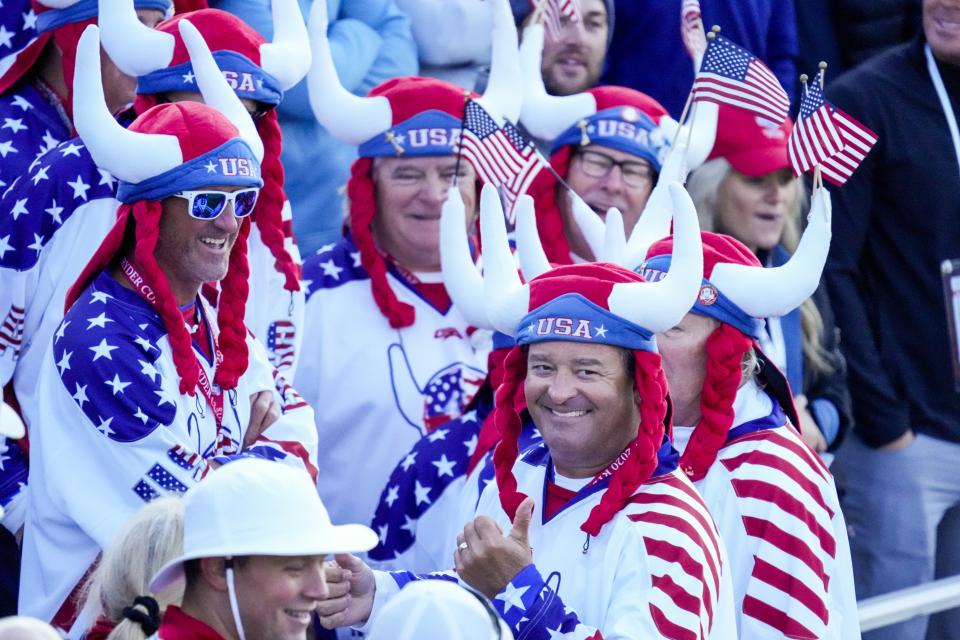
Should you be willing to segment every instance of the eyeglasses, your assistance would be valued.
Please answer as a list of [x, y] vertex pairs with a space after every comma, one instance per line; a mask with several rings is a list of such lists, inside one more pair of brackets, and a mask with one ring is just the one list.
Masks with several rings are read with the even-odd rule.
[[652, 181], [654, 173], [650, 164], [644, 161], [617, 161], [606, 154], [594, 151], [580, 151], [581, 169], [587, 176], [595, 178], [603, 178], [609, 175], [614, 166], [620, 167], [624, 183], [633, 187], [641, 187]]
[[191, 217], [201, 220], [212, 220], [218, 217], [225, 209], [228, 203], [233, 203], [235, 217], [242, 218], [251, 214], [256, 204], [260, 188], [250, 188], [231, 192], [211, 190], [186, 190], [171, 195], [188, 201], [188, 212]]

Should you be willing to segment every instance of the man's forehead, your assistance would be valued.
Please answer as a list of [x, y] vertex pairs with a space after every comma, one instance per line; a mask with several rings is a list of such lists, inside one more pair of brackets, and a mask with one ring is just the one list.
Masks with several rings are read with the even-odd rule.
[[[457, 160], [456, 156], [445, 155], [445, 156], [395, 157], [378, 157], [374, 159], [374, 165], [386, 170], [411, 169], [425, 171], [434, 169], [441, 170], [451, 170], [457, 167]], [[468, 164], [466, 160], [461, 160], [462, 165]]]
[[606, 4], [603, 0], [580, 0], [581, 12], [585, 17], [591, 14], [599, 14], [608, 19]]
[[529, 344], [528, 357], [530, 361], [553, 359], [559, 359], [577, 361], [591, 361], [605, 363], [619, 358], [622, 348], [606, 344], [587, 343], [564, 340], [554, 340], [533, 343]]
[[589, 144], [579, 148], [580, 151], [592, 151], [604, 154], [612, 158], [616, 161], [628, 161], [639, 162], [650, 165], [648, 160], [637, 155], [633, 154], [607, 146], [598, 144]]

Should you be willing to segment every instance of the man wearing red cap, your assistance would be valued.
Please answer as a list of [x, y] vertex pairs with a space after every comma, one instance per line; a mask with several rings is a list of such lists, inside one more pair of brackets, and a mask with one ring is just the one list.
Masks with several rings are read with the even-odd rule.
[[[117, 221], [67, 297], [68, 310], [45, 357], [38, 395], [44, 399], [31, 449], [31, 494], [25, 537], [21, 610], [68, 628], [72, 620], [70, 592], [132, 511], [159, 494], [185, 491], [221, 463], [237, 455], [263, 457], [308, 470], [315, 477], [316, 443], [311, 411], [288, 386], [279, 390], [263, 347], [251, 337], [243, 322], [248, 286], [246, 241], [260, 186], [260, 160], [264, 152], [251, 119], [207, 52], [204, 58], [193, 57], [195, 75], [207, 103], [230, 115], [228, 119], [209, 106], [188, 101], [149, 108], [126, 131], [108, 116], [92, 64], [78, 65], [76, 114], [79, 131], [95, 162], [118, 177], [120, 206]], [[268, 390], [283, 410], [267, 434], [249, 442], [252, 414], [248, 396]], [[79, 43], [80, 58], [95, 61], [100, 47], [95, 27], [90, 27]], [[221, 281], [223, 293], [215, 312], [199, 294], [203, 282]], [[192, 51], [205, 52], [202, 36], [187, 21], [178, 25]]]
[[[471, 163], [457, 156], [466, 97], [462, 90], [443, 81], [414, 77], [397, 78], [381, 84], [363, 99], [348, 93], [339, 85], [330, 54], [323, 3], [316, 2], [310, 20], [314, 64], [308, 77], [311, 101], [319, 121], [333, 135], [360, 148], [346, 189], [349, 202], [349, 235], [334, 245], [326, 246], [304, 263], [304, 275], [308, 288], [306, 334], [295, 383], [310, 405], [323, 409], [316, 413], [321, 467], [326, 474], [318, 489], [335, 519], [370, 522], [390, 472], [418, 438], [429, 432], [439, 440], [446, 436], [438, 426], [461, 414], [483, 381], [487, 349], [446, 293], [440, 272], [439, 225], [442, 206], [455, 182], [469, 215], [466, 225], [475, 220], [477, 178]], [[510, 73], [517, 73], [515, 29], [505, 0], [495, 0], [494, 71], [484, 96], [472, 96], [493, 118], [516, 117], [519, 97], [511, 91]]]
[[[0, 135], [0, 187], [5, 189], [26, 172], [27, 167], [38, 157], [61, 142], [73, 136], [72, 111], [72, 82], [77, 40], [85, 26], [97, 22], [98, 0], [70, 0], [64, 1], [14, 0], [6, 3], [0, 16], [0, 46], [11, 47], [0, 61], [0, 117], [4, 122]], [[135, 84], [134, 79], [123, 74], [109, 59], [104, 59], [102, 68], [107, 104], [113, 113], [133, 100]], [[138, 16], [148, 28], [155, 26], [172, 7], [171, 0], [135, 0]]]
[[[677, 131], [677, 124], [660, 104], [645, 94], [624, 87], [604, 86], [561, 97], [548, 96], [539, 72], [544, 35], [543, 25], [532, 25], [525, 30], [521, 50], [524, 98], [520, 122], [535, 138], [549, 142], [551, 171], [541, 171], [528, 190], [536, 201], [538, 229], [548, 258], [552, 263], [565, 264], [598, 258], [597, 237], [602, 238], [602, 219], [610, 208], [617, 208], [622, 215], [626, 235], [631, 238], [631, 247], [651, 234], [656, 239], [669, 232], [669, 199], [662, 190], [653, 191], [660, 178], [665, 183], [686, 178], [684, 162], [693, 168], [701, 163], [712, 146], [716, 127], [717, 106], [705, 103], [696, 105], [695, 131], [683, 129], [676, 153], [670, 154], [671, 145]], [[645, 218], [641, 229], [637, 224], [648, 205], [648, 199], [655, 214]], [[642, 262], [643, 252], [635, 249], [632, 263]], [[669, 154], [673, 163], [664, 166]]]
[[[673, 324], [686, 312], [696, 293], [702, 270], [698, 230], [692, 205], [678, 184], [670, 193], [682, 212], [677, 220], [678, 250], [668, 280], [651, 285], [632, 272], [609, 264], [563, 266], [521, 285], [507, 246], [502, 218], [482, 214], [486, 289], [499, 295], [489, 312], [497, 327], [516, 336], [517, 344], [507, 357], [493, 415], [503, 437], [494, 454], [496, 481], [483, 492], [474, 518], [459, 537], [454, 559], [458, 578], [490, 597], [516, 637], [623, 638], [735, 638], [730, 583], [723, 546], [703, 502], [679, 468], [676, 454], [665, 433], [667, 390], [653, 331]], [[323, 624], [331, 626], [373, 619], [396, 591], [417, 576], [407, 573], [370, 573], [357, 559], [342, 563], [352, 573], [350, 600], [331, 598], [319, 607]], [[545, 442], [521, 454], [517, 446], [523, 409], [529, 411]], [[524, 402], [515, 396], [522, 386]]]
[[[729, 236], [703, 232], [704, 276], [694, 308], [680, 321], [656, 336], [674, 406], [673, 442], [681, 454], [679, 465], [700, 491], [729, 550], [739, 637], [765, 639], [785, 638], [840, 639], [859, 638], [859, 627], [846, 529], [830, 471], [800, 438], [790, 389], [781, 372], [762, 355], [756, 341], [763, 328], [761, 318], [783, 315], [809, 296], [819, 282], [830, 239], [829, 195], [822, 189], [815, 192], [810, 222], [800, 246], [789, 263], [778, 269], [765, 269], [746, 247]], [[639, 272], [654, 282], [672, 269], [673, 240], [668, 238], [654, 244]]]

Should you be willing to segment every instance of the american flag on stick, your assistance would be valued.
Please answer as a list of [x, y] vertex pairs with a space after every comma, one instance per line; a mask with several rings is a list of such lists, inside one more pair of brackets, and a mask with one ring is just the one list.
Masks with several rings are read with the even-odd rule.
[[510, 122], [506, 121], [502, 129], [507, 138], [523, 160], [521, 168], [509, 182], [501, 186], [501, 196], [504, 201], [508, 221], [512, 226], [516, 221], [514, 205], [518, 197], [527, 192], [530, 186], [547, 164], [538, 151], [532, 140], [523, 134], [521, 130]]
[[764, 63], [744, 49], [719, 35], [710, 34], [707, 48], [701, 68], [694, 81], [692, 92], [694, 102], [703, 101], [725, 104], [750, 111], [779, 123], [787, 118], [790, 102], [786, 93], [776, 77]]
[[470, 162], [483, 182], [499, 187], [511, 216], [513, 203], [520, 194], [524, 193], [544, 165], [543, 161], [532, 142], [522, 134], [516, 126], [506, 121], [502, 129], [490, 114], [477, 101], [469, 100], [465, 106], [464, 123], [460, 141], [459, 153]]
[[871, 130], [863, 125], [840, 109], [831, 105], [833, 121], [842, 142], [842, 148], [839, 152], [823, 161], [820, 166], [823, 178], [837, 186], [843, 185], [861, 163], [878, 140], [878, 136]]
[[529, 0], [534, 8], [534, 22], [538, 21], [538, 16], [542, 16], [545, 28], [552, 40], [558, 39], [562, 28], [562, 19], [566, 18], [577, 22], [582, 17], [579, 0]]
[[478, 102], [470, 100], [465, 107], [464, 124], [460, 142], [459, 153], [470, 161], [482, 181], [502, 188], [505, 192], [508, 203], [512, 203], [523, 189], [527, 188], [537, 173], [536, 168], [541, 165], [541, 160], [532, 144], [527, 141], [515, 126], [507, 122], [502, 129]]
[[[791, 166], [798, 177], [841, 151], [843, 142], [834, 123], [832, 106], [825, 101], [819, 81], [808, 84], [804, 82], [805, 91], [801, 102], [799, 115], [788, 141], [788, 154]], [[800, 80], [806, 80], [804, 75]]]

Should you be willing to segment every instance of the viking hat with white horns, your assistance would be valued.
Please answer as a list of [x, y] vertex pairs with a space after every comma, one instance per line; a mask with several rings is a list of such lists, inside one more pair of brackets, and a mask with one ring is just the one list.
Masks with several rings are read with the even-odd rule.
[[212, 51], [218, 67], [236, 94], [266, 107], [257, 120], [257, 128], [265, 149], [262, 164], [264, 186], [253, 214], [253, 221], [262, 240], [273, 256], [275, 269], [285, 277], [284, 288], [290, 292], [300, 289], [300, 264], [285, 244], [284, 219], [290, 217], [283, 188], [284, 172], [280, 159], [282, 143], [281, 131], [275, 110], [285, 91], [295, 85], [305, 76], [310, 63], [310, 48], [305, 25], [296, 0], [276, 0], [271, 3], [275, 36], [270, 43], [236, 16], [216, 9], [204, 9], [179, 15], [162, 23], [155, 29], [147, 29], [137, 19], [131, 0], [100, 0], [100, 22], [103, 47], [122, 71], [138, 78], [137, 94], [133, 109], [139, 114], [158, 103], [160, 96], [172, 92], [198, 92], [196, 75], [179, 29], [180, 21], [186, 19], [198, 30]]
[[309, 23], [313, 51], [313, 65], [308, 76], [310, 101], [317, 119], [335, 138], [359, 147], [359, 159], [352, 164], [347, 190], [350, 205], [351, 233], [360, 253], [362, 265], [370, 275], [374, 299], [393, 327], [409, 326], [415, 319], [414, 308], [396, 298], [386, 279], [386, 266], [374, 243], [370, 228], [376, 209], [374, 186], [370, 173], [374, 157], [400, 157], [449, 156], [457, 152], [466, 98], [472, 98], [500, 123], [505, 119], [517, 120], [520, 110], [519, 71], [516, 30], [507, 0], [493, 0], [494, 23], [491, 71], [488, 86], [481, 97], [437, 79], [414, 77], [395, 78], [374, 88], [367, 97], [358, 97], [343, 88], [338, 79], [333, 63], [327, 33], [328, 22], [325, 2], [313, 2]]
[[[63, 78], [68, 90], [68, 96], [63, 106], [68, 113], [72, 103], [72, 86], [77, 42], [86, 26], [96, 23], [98, 16], [98, 0], [5, 0], [1, 11], [23, 16], [23, 26], [6, 45], [0, 56], [0, 94], [4, 93], [34, 68], [48, 43], [53, 39], [62, 56]], [[152, 9], [168, 14], [172, 6], [171, 0], [134, 0], [134, 9]]]
[[[526, 355], [522, 345], [555, 340], [616, 346], [634, 352], [636, 386], [641, 398], [641, 423], [627, 462], [609, 477], [605, 494], [581, 528], [593, 536], [623, 507], [638, 485], [651, 476], [657, 467], [658, 453], [664, 442], [667, 388], [653, 334], [673, 326], [690, 310], [702, 277], [702, 251], [696, 215], [692, 208], [679, 203], [676, 224], [677, 243], [675, 261], [667, 278], [655, 283], [645, 282], [638, 274], [613, 264], [599, 263], [560, 266], [521, 285], [508, 247], [503, 215], [493, 193], [487, 206], [481, 205], [481, 230], [485, 257], [484, 296], [489, 302], [488, 316], [497, 329], [515, 336], [518, 344], [507, 357], [504, 378], [496, 397], [495, 421], [503, 437], [493, 456], [502, 506], [512, 518], [525, 496], [519, 493], [512, 469], [517, 457], [521, 420], [513, 400], [526, 375]], [[670, 191], [675, 200], [689, 199], [682, 187], [673, 184]]]
[[[725, 440], [733, 419], [732, 405], [741, 382], [743, 357], [751, 348], [759, 351], [756, 341], [763, 330], [763, 318], [783, 316], [794, 310], [816, 290], [827, 258], [831, 236], [831, 203], [829, 193], [821, 187], [814, 192], [807, 227], [795, 253], [787, 264], [774, 268], [765, 268], [748, 248], [732, 237], [703, 231], [704, 275], [692, 312], [718, 319], [721, 324], [706, 341], [706, 375], [701, 396], [702, 417], [693, 434], [681, 460], [681, 468], [695, 480], [703, 477]], [[639, 272], [648, 280], [657, 280], [671, 269], [672, 238], [666, 238], [651, 246], [646, 261]], [[789, 396], [780, 401], [787, 414], [795, 414]], [[782, 374], [774, 370], [771, 375], [782, 378]], [[773, 364], [766, 363], [764, 369], [773, 369]]]
[[[118, 257], [129, 230], [133, 233], [134, 258], [156, 298], [154, 305], [167, 330], [182, 393], [194, 395], [201, 371], [191, 345], [192, 341], [167, 280], [154, 255], [163, 208], [159, 201], [183, 190], [222, 185], [257, 188], [263, 184], [259, 174], [263, 149], [249, 114], [221, 74], [202, 37], [188, 20], [179, 21], [179, 29], [190, 53], [197, 82], [206, 104], [188, 101], [159, 105], [144, 112], [125, 130], [107, 112], [100, 77], [98, 28], [88, 26], [78, 45], [75, 116], [77, 130], [96, 164], [118, 178], [120, 206], [115, 224], [67, 296], [68, 309], [91, 281]], [[229, 258], [229, 270], [222, 283], [223, 294], [218, 305], [218, 321], [223, 358], [213, 381], [225, 389], [233, 389], [247, 366], [246, 330], [243, 323], [245, 301], [248, 294], [246, 244], [250, 223], [244, 218]]]
[[[678, 123], [669, 116], [665, 108], [648, 95], [625, 87], [602, 86], [569, 96], [551, 96], [546, 91], [541, 72], [541, 59], [545, 30], [540, 23], [525, 28], [520, 50], [523, 79], [523, 103], [521, 121], [528, 131], [537, 138], [551, 142], [550, 163], [559, 176], [566, 176], [574, 148], [591, 144], [607, 146], [644, 159], [668, 182], [685, 182], [687, 168], [699, 166], [713, 147], [717, 117], [716, 105], [698, 104], [694, 130], [686, 126], [677, 138], [682, 142], [682, 161], [664, 165], [670, 155], [670, 144], [678, 132]], [[571, 260], [556, 199], [556, 182], [549, 172], [542, 172], [529, 191], [537, 203], [537, 216], [544, 247], [551, 262], [565, 264]], [[658, 199], [662, 205], [668, 205], [670, 198], [664, 193]]]

